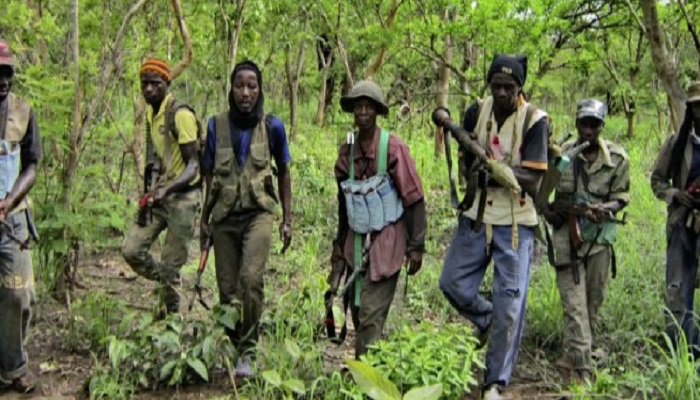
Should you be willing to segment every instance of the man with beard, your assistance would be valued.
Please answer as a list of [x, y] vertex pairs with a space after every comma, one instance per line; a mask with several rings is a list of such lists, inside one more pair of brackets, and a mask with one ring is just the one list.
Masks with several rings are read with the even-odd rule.
[[685, 116], [678, 133], [667, 138], [655, 162], [651, 177], [651, 186], [656, 197], [666, 202], [668, 214], [666, 228], [667, 241], [666, 262], [666, 331], [675, 344], [679, 343], [681, 334], [683, 334], [695, 357], [700, 356], [700, 338], [696, 327], [697, 321], [694, 317], [694, 297], [697, 284], [700, 223], [700, 82], [696, 81], [689, 86]]
[[[473, 155], [464, 152], [464, 164], [469, 173], [467, 179], [476, 191], [474, 198], [479, 200], [465, 206], [466, 210], [459, 217], [457, 231], [448, 249], [439, 283], [441, 289], [448, 300], [461, 314], [475, 324], [482, 346], [486, 340], [488, 332], [492, 331], [487, 351], [484, 390], [484, 399], [501, 399], [501, 389], [508, 385], [518, 353], [525, 317], [525, 308], [529, 281], [531, 252], [538, 219], [533, 199], [547, 165], [548, 132], [546, 122], [547, 114], [526, 102], [523, 90], [527, 72], [527, 57], [498, 54], [493, 60], [487, 75], [491, 96], [470, 106], [466, 111], [463, 126], [467, 132], [473, 132], [478, 142], [493, 159], [512, 169], [514, 175], [523, 191], [518, 193], [497, 184], [476, 161]], [[491, 258], [494, 262], [493, 303], [479, 294], [479, 288]]]
[[0, 219], [5, 226], [0, 230], [0, 322], [0, 382], [10, 384], [13, 390], [22, 393], [27, 393], [33, 390], [35, 384], [28, 370], [27, 340], [32, 308], [35, 299], [33, 274], [30, 253], [19, 241], [26, 241], [29, 235], [29, 213], [27, 207], [26, 196], [35, 183], [37, 165], [42, 155], [39, 131], [35, 116], [29, 106], [11, 92], [15, 70], [14, 59], [9, 46], [5, 41], [0, 41], [0, 199]]
[[[617, 225], [609, 219], [630, 203], [629, 159], [623, 148], [600, 137], [604, 127], [607, 108], [605, 104], [595, 99], [586, 99], [578, 103], [576, 117], [577, 138], [563, 144], [562, 151], [566, 152], [586, 142], [588, 146], [572, 162], [563, 173], [556, 189], [554, 201], [544, 213], [545, 218], [554, 228], [552, 240], [555, 253], [556, 278], [564, 311], [564, 330], [563, 355], [556, 363], [563, 373], [566, 381], [581, 383], [592, 378], [592, 354], [598, 313], [603, 302], [610, 267], [615, 275], [613, 242], [615, 238]], [[581, 240], [575, 240], [571, 233], [581, 231]]]
[[[176, 100], [168, 91], [170, 84], [170, 69], [164, 61], [156, 59], [146, 59], [140, 70], [141, 90], [148, 106], [146, 117], [147, 155], [145, 177], [146, 194], [140, 202], [139, 217], [126, 236], [122, 248], [123, 257], [135, 272], [148, 279], [161, 282], [158, 316], [179, 312], [180, 298], [177, 288], [180, 284], [180, 268], [187, 262], [189, 241], [194, 237], [194, 223], [201, 201], [201, 187], [197, 149], [199, 138], [199, 126], [192, 109]], [[152, 244], [166, 228], [167, 233], [159, 263], [149, 251]]]
[[[228, 331], [229, 336], [242, 355], [237, 361], [236, 375], [242, 378], [253, 378], [252, 353], [258, 339], [258, 328], [264, 305], [264, 271], [269, 256], [276, 208], [281, 198], [282, 206], [282, 220], [279, 231], [283, 246], [282, 252], [286, 251], [292, 240], [291, 215], [291, 180], [289, 166], [291, 159], [284, 125], [279, 118], [265, 113], [262, 74], [257, 65], [251, 61], [243, 61], [235, 66], [231, 76], [231, 88], [228, 99], [230, 109], [209, 119], [203, 169], [207, 183], [207, 192], [201, 220], [200, 240], [204, 243], [212, 236], [216, 261], [216, 276], [221, 304], [232, 304], [242, 309], [241, 320], [233, 331]], [[277, 168], [278, 195], [274, 192], [272, 159]]]

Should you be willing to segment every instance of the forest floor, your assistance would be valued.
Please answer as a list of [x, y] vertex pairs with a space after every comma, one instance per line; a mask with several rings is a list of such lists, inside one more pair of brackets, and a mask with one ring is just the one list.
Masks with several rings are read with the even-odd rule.
[[[46, 295], [43, 300], [35, 306], [28, 349], [30, 358], [29, 367], [37, 382], [36, 390], [30, 395], [18, 395], [7, 389], [0, 389], [0, 396], [4, 399], [81, 399], [88, 398], [86, 387], [98, 361], [87, 343], [77, 349], [65, 345], [70, 331], [71, 315], [68, 310]], [[101, 291], [131, 307], [147, 311], [153, 302], [153, 283], [136, 276], [117, 254], [82, 261], [80, 269], [79, 280], [84, 289], [74, 289], [73, 298], [79, 298], [93, 291]], [[565, 394], [559, 393], [557, 382], [560, 378], [551, 361], [557, 355], [548, 353], [546, 349], [535, 349], [522, 347], [520, 353], [512, 383], [504, 394], [512, 399], [542, 399], [567, 398]], [[163, 390], [155, 392], [142, 392], [137, 395], [138, 399], [208, 399], [213, 397], [232, 396], [232, 389], [225, 371], [213, 372], [210, 383], [194, 384], [174, 390]], [[328, 343], [324, 357], [326, 369], [330, 371], [340, 369], [343, 360], [353, 357], [354, 332], [350, 322], [348, 337], [341, 347]], [[181, 303], [181, 312], [187, 312], [187, 306], [193, 294], [191, 290], [186, 290]], [[183, 288], [192, 288], [194, 280], [194, 274], [183, 274]], [[208, 289], [204, 294], [205, 301], [209, 304], [215, 303], [215, 293]], [[479, 399], [478, 389], [474, 388], [471, 393], [462, 399]], [[205, 312], [197, 303], [191, 312]]]

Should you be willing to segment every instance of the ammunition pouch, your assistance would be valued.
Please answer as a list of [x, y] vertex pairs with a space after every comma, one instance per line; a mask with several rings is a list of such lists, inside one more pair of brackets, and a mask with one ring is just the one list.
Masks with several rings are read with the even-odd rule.
[[404, 210], [399, 196], [389, 175], [383, 172], [364, 180], [348, 180], [340, 184], [345, 198], [349, 225], [355, 233], [363, 234], [380, 231], [386, 226], [399, 220]]

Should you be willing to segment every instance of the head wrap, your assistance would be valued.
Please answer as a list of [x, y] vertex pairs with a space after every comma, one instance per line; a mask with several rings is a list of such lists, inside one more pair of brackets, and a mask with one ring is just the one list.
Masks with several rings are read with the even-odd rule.
[[495, 73], [503, 73], [510, 76], [515, 79], [515, 80], [521, 88], [526, 81], [527, 73], [527, 57], [523, 55], [515, 55], [497, 54], [493, 60], [487, 74], [487, 82], [490, 83], [492, 78]]
[[0, 40], [0, 65], [5, 65], [14, 68], [14, 59], [9, 45], [5, 40]]
[[[259, 123], [263, 116], [264, 112], [264, 98], [262, 84], [262, 75], [258, 66], [253, 62], [248, 59], [237, 64], [234, 68], [231, 75], [231, 89], [228, 95], [229, 109], [229, 116], [232, 122], [238, 127], [244, 129], [249, 129], [254, 127]], [[246, 113], [240, 111], [235, 102], [233, 94], [233, 83], [238, 72], [245, 70], [252, 71], [255, 73], [259, 89], [257, 101], [252, 110]]]
[[166, 62], [162, 60], [155, 58], [147, 58], [144, 62], [140, 69], [140, 75], [151, 72], [160, 75], [166, 82], [170, 82], [171, 77], [169, 68]]

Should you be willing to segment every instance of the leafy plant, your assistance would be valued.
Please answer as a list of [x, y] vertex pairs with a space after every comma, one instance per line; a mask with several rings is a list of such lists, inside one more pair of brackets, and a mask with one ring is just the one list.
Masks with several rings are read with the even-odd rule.
[[99, 368], [92, 378], [90, 387], [111, 380], [116, 380], [130, 386], [155, 389], [163, 385], [170, 386], [178, 386], [184, 383], [199, 380], [208, 381], [211, 369], [228, 366], [227, 360], [236, 358], [236, 351], [225, 332], [225, 328], [233, 329], [238, 319], [238, 313], [235, 307], [217, 305], [208, 318], [202, 321], [192, 321], [183, 319], [180, 315], [173, 315], [161, 321], [152, 322], [152, 316], [146, 314], [122, 337], [110, 336], [108, 347], [109, 367]]
[[372, 350], [362, 359], [369, 365], [386, 374], [389, 380], [398, 383], [400, 387], [414, 387], [420, 385], [440, 383], [444, 394], [450, 398], [470, 392], [470, 386], [478, 385], [474, 373], [475, 369], [484, 367], [481, 357], [482, 352], [475, 349], [479, 341], [472, 335], [470, 328], [462, 324], [445, 324], [439, 327], [426, 322], [416, 326], [404, 326], [400, 331], [393, 334], [386, 340], [379, 341], [372, 345]]
[[406, 394], [402, 396], [395, 384], [388, 379], [376, 369], [369, 365], [361, 361], [353, 360], [348, 360], [347, 365], [354, 379], [364, 394], [375, 400], [435, 400], [440, 398], [442, 394], [442, 384], [440, 383], [411, 389]]

